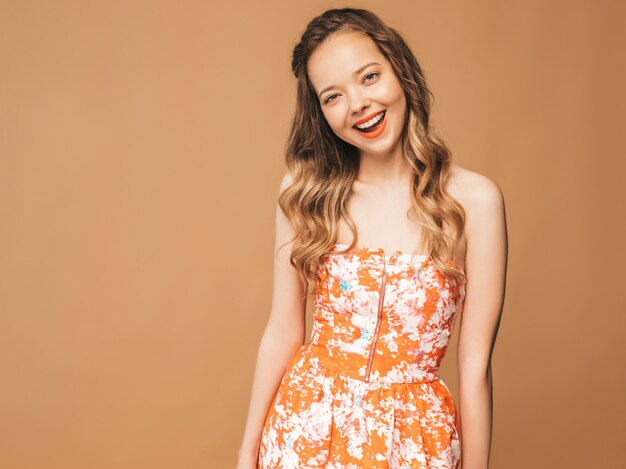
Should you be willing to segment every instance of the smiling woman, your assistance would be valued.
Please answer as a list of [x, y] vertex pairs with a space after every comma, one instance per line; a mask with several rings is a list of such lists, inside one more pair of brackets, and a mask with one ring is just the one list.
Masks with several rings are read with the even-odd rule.
[[[406, 111], [406, 101], [403, 89], [391, 65], [371, 38], [361, 31], [345, 27], [323, 42], [311, 54], [307, 63], [307, 74], [313, 88], [323, 90], [318, 93], [324, 118], [334, 133], [343, 140], [356, 146], [365, 138], [381, 147], [398, 141], [403, 128]], [[363, 106], [368, 108], [367, 115], [363, 116]]]
[[[240, 450], [238, 469], [292, 468], [297, 469], [420, 468], [457, 469], [462, 460], [464, 469], [487, 469], [491, 434], [491, 353], [503, 304], [506, 257], [506, 234], [503, 200], [499, 187], [490, 179], [452, 164], [450, 150], [429, 128], [430, 96], [421, 68], [401, 35], [366, 9], [330, 9], [312, 20], [293, 51], [292, 69], [297, 81], [297, 103], [286, 153], [288, 171], [281, 184], [277, 207], [272, 308], [259, 350], [246, 430]], [[439, 372], [457, 317], [463, 313], [458, 359], [462, 395], [467, 396], [460, 413]], [[303, 344], [306, 303], [310, 293], [314, 306], [311, 342]]]

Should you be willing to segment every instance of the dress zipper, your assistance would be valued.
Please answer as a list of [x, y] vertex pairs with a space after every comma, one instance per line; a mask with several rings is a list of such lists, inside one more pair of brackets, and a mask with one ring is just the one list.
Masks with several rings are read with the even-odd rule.
[[382, 278], [381, 283], [381, 287], [380, 292], [376, 327], [375, 328], [373, 341], [371, 346], [367, 368], [366, 373], [366, 381], [369, 382], [370, 380], [370, 376], [371, 368], [377, 340], [382, 319], [382, 312], [384, 301], [384, 295], [386, 286], [387, 266], [387, 258], [383, 252], [384, 265], [384, 269]]

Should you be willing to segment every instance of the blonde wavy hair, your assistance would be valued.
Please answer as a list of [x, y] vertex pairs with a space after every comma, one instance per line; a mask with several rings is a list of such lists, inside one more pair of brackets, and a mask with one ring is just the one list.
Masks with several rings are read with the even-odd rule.
[[[438, 269], [456, 285], [465, 275], [463, 271], [443, 262], [447, 252], [453, 252], [463, 233], [465, 218], [463, 207], [444, 189], [451, 162], [451, 153], [443, 141], [429, 129], [429, 122], [432, 94], [426, 85], [420, 65], [400, 33], [387, 25], [376, 14], [364, 9], [345, 8], [328, 10], [311, 20], [293, 51], [292, 70], [297, 80], [296, 110], [292, 119], [286, 150], [286, 164], [293, 181], [279, 196], [278, 203], [295, 230], [290, 261], [312, 293], [317, 292], [321, 282], [319, 271], [321, 256], [335, 252], [344, 253], [355, 247], [358, 236], [356, 226], [346, 208], [351, 189], [359, 168], [359, 152], [357, 148], [337, 137], [326, 121], [306, 70], [308, 60], [313, 51], [330, 36], [341, 31], [358, 31], [366, 34], [374, 41], [391, 65], [405, 93], [407, 104], [407, 111], [401, 138], [404, 157], [409, 164], [412, 174], [412, 201], [410, 210], [419, 215], [423, 246]], [[331, 251], [336, 241], [338, 224], [342, 216], [355, 237], [345, 251]], [[444, 224], [450, 228], [451, 236], [444, 231]]]

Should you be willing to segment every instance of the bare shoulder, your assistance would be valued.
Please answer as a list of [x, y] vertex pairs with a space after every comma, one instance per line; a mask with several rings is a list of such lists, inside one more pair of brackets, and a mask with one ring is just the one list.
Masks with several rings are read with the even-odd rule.
[[[292, 223], [283, 210], [280, 203], [276, 203], [276, 243], [275, 247], [277, 256], [282, 247], [286, 245], [290, 245], [289, 249], [284, 253], [287, 255], [291, 252], [291, 246], [294, 235], [294, 231]], [[283, 176], [280, 181], [279, 196], [293, 183], [293, 177], [288, 170]]]
[[291, 185], [293, 181], [293, 177], [289, 171], [286, 171], [286, 172], [281, 179], [279, 192], [282, 193], [285, 189]]
[[453, 163], [449, 174], [446, 188], [450, 194], [459, 201], [465, 210], [468, 217], [472, 217], [476, 211], [480, 211], [491, 208], [492, 210], [504, 206], [504, 198], [501, 190], [497, 183], [487, 176], [474, 171], [469, 170]]
[[[495, 245], [501, 245], [507, 242], [503, 239], [506, 235], [504, 232], [506, 223], [505, 218], [504, 197], [497, 183], [485, 175], [469, 170], [453, 163], [446, 182], [446, 191], [460, 203], [465, 212], [465, 225], [462, 240], [456, 254], [459, 259], [464, 259], [466, 264], [471, 262], [471, 258], [478, 258], [491, 255]], [[480, 252], [480, 245], [484, 245], [484, 251]]]

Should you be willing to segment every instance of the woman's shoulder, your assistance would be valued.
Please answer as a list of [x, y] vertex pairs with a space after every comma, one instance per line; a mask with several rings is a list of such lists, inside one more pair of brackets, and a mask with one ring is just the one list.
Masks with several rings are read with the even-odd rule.
[[279, 193], [281, 193], [288, 187], [292, 184], [293, 180], [291, 173], [287, 170], [283, 176], [280, 183]]
[[445, 189], [467, 209], [472, 206], [493, 203], [498, 203], [503, 199], [501, 190], [497, 183], [492, 179], [485, 175], [462, 167], [452, 162], [450, 169]]
[[[456, 199], [464, 209], [465, 217], [464, 237], [467, 243], [471, 239], [485, 240], [493, 239], [493, 235], [501, 224], [504, 217], [504, 199], [501, 191], [497, 183], [487, 176], [452, 163], [446, 183], [446, 189], [450, 195]], [[467, 247], [464, 247], [463, 254], [459, 254], [459, 259], [466, 259], [466, 254]]]

